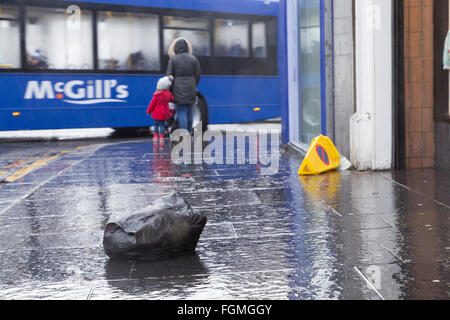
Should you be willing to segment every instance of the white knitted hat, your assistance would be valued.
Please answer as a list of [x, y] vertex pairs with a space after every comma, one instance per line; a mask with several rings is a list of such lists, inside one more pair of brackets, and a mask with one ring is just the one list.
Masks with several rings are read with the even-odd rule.
[[157, 83], [157, 90], [169, 90], [171, 88], [172, 84], [172, 82], [168, 76], [161, 78]]

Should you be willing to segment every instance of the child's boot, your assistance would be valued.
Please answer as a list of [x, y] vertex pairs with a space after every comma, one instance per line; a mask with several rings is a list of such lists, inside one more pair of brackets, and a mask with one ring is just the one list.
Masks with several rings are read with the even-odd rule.
[[159, 137], [158, 138], [159, 134], [158, 133], [154, 133], [153, 136], [153, 141], [156, 142], [157, 142]]
[[159, 141], [164, 141], [165, 139], [164, 133], [160, 133], [159, 136]]

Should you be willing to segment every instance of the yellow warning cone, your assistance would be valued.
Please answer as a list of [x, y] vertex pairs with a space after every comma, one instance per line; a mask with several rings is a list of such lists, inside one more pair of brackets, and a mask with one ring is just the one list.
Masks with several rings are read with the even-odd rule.
[[332, 170], [336, 169], [340, 164], [340, 155], [338, 151], [331, 140], [325, 136], [321, 135], [314, 139], [299, 170], [299, 175], [316, 175]]

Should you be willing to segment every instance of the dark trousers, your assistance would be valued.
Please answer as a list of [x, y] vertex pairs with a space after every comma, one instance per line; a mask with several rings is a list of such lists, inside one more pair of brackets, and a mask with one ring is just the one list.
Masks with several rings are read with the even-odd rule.
[[191, 131], [193, 123], [193, 104], [179, 104], [181, 105], [177, 105], [177, 118], [179, 125], [180, 129], [185, 129], [189, 131]]
[[160, 120], [154, 120], [155, 124], [154, 133], [160, 133], [164, 134], [165, 133], [166, 125], [166, 121]]

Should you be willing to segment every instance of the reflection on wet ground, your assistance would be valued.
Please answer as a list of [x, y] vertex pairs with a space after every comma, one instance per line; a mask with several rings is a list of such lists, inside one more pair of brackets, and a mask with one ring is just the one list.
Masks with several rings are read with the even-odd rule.
[[[13, 182], [0, 185], [0, 299], [290, 299], [449, 299], [449, 256], [450, 173], [437, 170], [374, 173], [334, 172], [319, 176], [298, 178], [297, 173], [302, 159], [290, 151], [281, 150], [280, 171], [272, 176], [261, 176], [261, 165], [174, 165], [170, 159], [171, 149], [169, 143], [161, 145], [143, 139], [133, 142], [107, 142], [87, 145], [64, 154]], [[148, 205], [150, 201], [174, 190], [181, 192], [196, 210], [204, 212], [209, 220], [198, 246], [196, 255], [158, 262], [146, 263], [109, 261], [102, 248], [103, 231], [110, 214], [125, 210], [132, 213]]]

